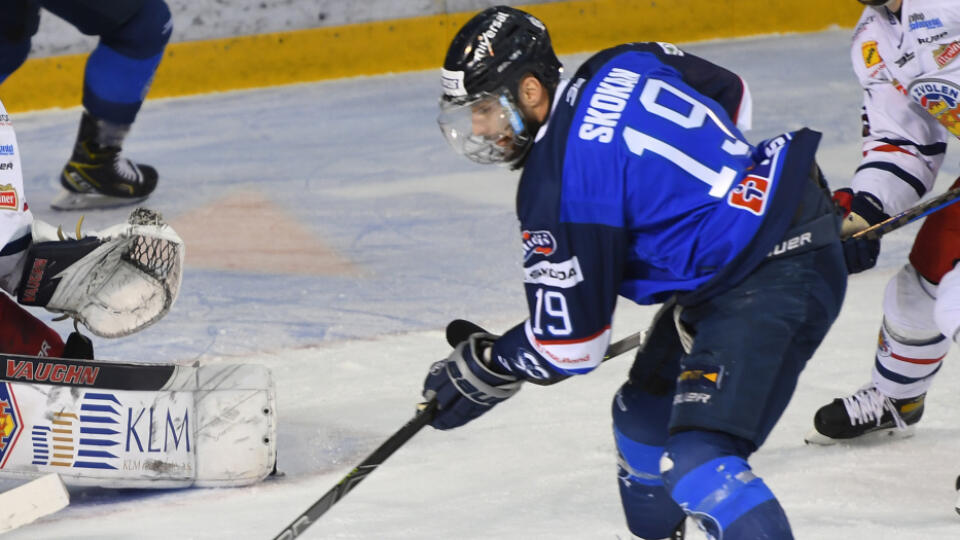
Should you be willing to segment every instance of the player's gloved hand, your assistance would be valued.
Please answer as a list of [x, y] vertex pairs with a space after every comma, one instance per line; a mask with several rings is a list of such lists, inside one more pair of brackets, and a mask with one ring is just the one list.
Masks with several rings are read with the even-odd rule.
[[842, 241], [842, 245], [847, 269], [849, 274], [855, 274], [873, 268], [876, 264], [880, 249], [880, 239], [868, 239], [864, 237], [857, 238], [847, 238]]
[[510, 375], [501, 374], [494, 371], [488, 366], [490, 350], [496, 337], [486, 333], [474, 333], [467, 340], [458, 344], [448, 358], [439, 361], [433, 364], [424, 382], [423, 397], [428, 400], [435, 399], [438, 405], [436, 413], [431, 423], [434, 428], [445, 430], [455, 428], [465, 424], [488, 411], [495, 405], [507, 399], [519, 391], [523, 381]]
[[847, 269], [849, 274], [853, 274], [867, 270], [875, 266], [880, 250], [880, 239], [850, 238], [853, 234], [870, 226], [885, 220], [889, 217], [883, 210], [882, 203], [874, 196], [867, 192], [854, 192], [847, 187], [834, 191], [833, 200], [842, 211], [844, 216], [841, 232], [842, 242]]
[[834, 192], [833, 199], [844, 211], [844, 219], [841, 232], [841, 237], [846, 238], [855, 233], [887, 219], [889, 215], [884, 212], [882, 204], [878, 198], [867, 192], [862, 191], [854, 193], [847, 187]]

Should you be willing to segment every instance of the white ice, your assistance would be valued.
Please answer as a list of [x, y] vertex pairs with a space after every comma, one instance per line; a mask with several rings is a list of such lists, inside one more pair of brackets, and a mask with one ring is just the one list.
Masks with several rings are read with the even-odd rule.
[[[451, 318], [470, 318], [500, 332], [525, 318], [514, 205], [515, 172], [472, 165], [447, 149], [434, 121], [440, 84], [432, 71], [148, 102], [127, 143], [127, 155], [159, 167], [162, 183], [149, 202], [173, 222], [240, 193], [248, 204], [226, 229], [181, 231], [187, 237], [211, 236], [258, 260], [291, 257], [252, 233], [267, 227], [281, 244], [294, 222], [352, 267], [339, 274], [321, 275], [285, 270], [191, 265], [190, 243], [181, 298], [167, 318], [133, 338], [95, 341], [99, 355], [108, 359], [263, 363], [273, 369], [279, 397], [279, 468], [286, 475], [249, 488], [161, 491], [72, 488], [69, 508], [10, 534], [8, 538], [271, 538], [412, 416], [427, 365], [448, 353], [441, 330]], [[306, 532], [307, 539], [612, 539], [628, 537], [618, 498], [609, 411], [612, 396], [632, 363], [626, 354], [590, 374], [553, 387], [530, 387], [473, 424], [447, 433], [425, 428]], [[812, 447], [802, 443], [816, 408], [868, 382], [884, 283], [905, 261], [916, 226], [889, 235], [877, 269], [851, 278], [842, 315], [802, 376], [795, 397], [766, 444], [750, 461], [782, 501], [798, 539], [960, 539], [960, 517], [954, 511], [954, 480], [960, 471], [960, 435], [957, 354], [952, 350], [927, 400], [927, 412], [915, 437], [867, 446]], [[848, 31], [694, 44], [687, 49], [740, 73], [749, 81], [755, 100], [753, 141], [807, 125], [824, 133], [818, 160], [835, 188], [846, 185], [859, 157], [860, 99], [849, 65]], [[74, 136], [79, 110], [20, 114], [14, 119], [23, 152], [29, 201], [40, 218], [70, 225], [78, 216], [46, 209]], [[653, 311], [622, 303], [615, 320], [615, 339], [645, 327]], [[125, 210], [88, 214], [84, 227], [101, 227], [123, 219]], [[950, 155], [937, 187], [941, 192], [958, 172], [956, 154]], [[586, 56], [563, 59], [572, 69]]]

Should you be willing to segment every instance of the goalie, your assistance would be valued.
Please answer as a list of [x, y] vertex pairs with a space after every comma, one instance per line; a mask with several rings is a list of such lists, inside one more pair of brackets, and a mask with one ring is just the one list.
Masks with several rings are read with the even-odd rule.
[[133, 333], [162, 318], [169, 310], [179, 290], [184, 252], [183, 241], [156, 213], [142, 208], [134, 211], [127, 222], [93, 234], [82, 234], [80, 223], [72, 236], [40, 220], [34, 220], [24, 195], [21, 167], [14, 130], [6, 111], [0, 102], [0, 287], [12, 296], [0, 294], [0, 352], [45, 357], [92, 358], [92, 347], [86, 337], [74, 332], [65, 344], [56, 331], [20, 306], [39, 306], [73, 318], [101, 337], [117, 337]]
[[169, 311], [179, 291], [184, 254], [183, 240], [153, 210], [135, 209], [126, 222], [93, 234], [84, 234], [79, 225], [71, 235], [33, 218], [24, 197], [22, 176], [13, 126], [0, 103], [0, 289], [0, 339], [0, 415], [6, 429], [0, 431], [0, 478], [38, 476], [56, 472], [67, 485], [136, 488], [180, 488], [194, 486], [239, 486], [259, 482], [274, 471], [276, 460], [275, 390], [270, 373], [264, 366], [216, 362], [211, 365], [152, 363], [148, 357], [129, 362], [94, 360], [91, 342], [75, 331], [65, 343], [55, 331], [21, 306], [38, 306], [74, 319], [101, 338], [129, 335], [159, 320]]

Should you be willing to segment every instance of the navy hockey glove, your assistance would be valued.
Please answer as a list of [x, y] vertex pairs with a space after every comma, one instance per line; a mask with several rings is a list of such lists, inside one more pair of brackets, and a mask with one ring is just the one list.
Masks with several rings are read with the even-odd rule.
[[849, 274], [859, 273], [874, 267], [880, 252], [880, 239], [850, 238], [853, 234], [885, 220], [889, 217], [883, 210], [883, 205], [875, 196], [867, 192], [854, 192], [848, 188], [843, 188], [835, 191], [832, 198], [844, 215], [841, 235], [844, 239], [842, 243], [846, 265]]
[[488, 411], [495, 405], [507, 399], [519, 391], [522, 381], [512, 376], [494, 372], [487, 364], [489, 360], [483, 356], [488, 355], [496, 336], [484, 333], [476, 333], [457, 345], [449, 357], [433, 364], [424, 382], [423, 397], [428, 400], [435, 399], [438, 405], [436, 413], [430, 425], [437, 429], [445, 430], [455, 428], [465, 424]]
[[[878, 198], [867, 192], [860, 191], [850, 196], [850, 190], [845, 188], [846, 192], [838, 189], [833, 198], [846, 210], [841, 232], [841, 236], [845, 238], [857, 232], [887, 219], [889, 215], [884, 212], [882, 204]], [[848, 201], [849, 207], [843, 204]]]
[[873, 268], [876, 264], [880, 249], [880, 239], [854, 238], [846, 238], [842, 243], [846, 265], [849, 274], [855, 274]]

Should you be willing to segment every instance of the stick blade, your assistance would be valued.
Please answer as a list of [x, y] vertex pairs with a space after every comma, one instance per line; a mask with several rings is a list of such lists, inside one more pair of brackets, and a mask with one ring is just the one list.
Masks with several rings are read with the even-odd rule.
[[54, 473], [46, 475], [0, 494], [0, 532], [5, 532], [30, 523], [40, 518], [58, 511], [69, 504], [69, 495], [59, 475]]
[[446, 330], [446, 338], [448, 343], [451, 347], [455, 347], [460, 343], [468, 339], [470, 335], [480, 332], [486, 332], [486, 330], [478, 325], [469, 321], [461, 319], [456, 319], [447, 324]]

